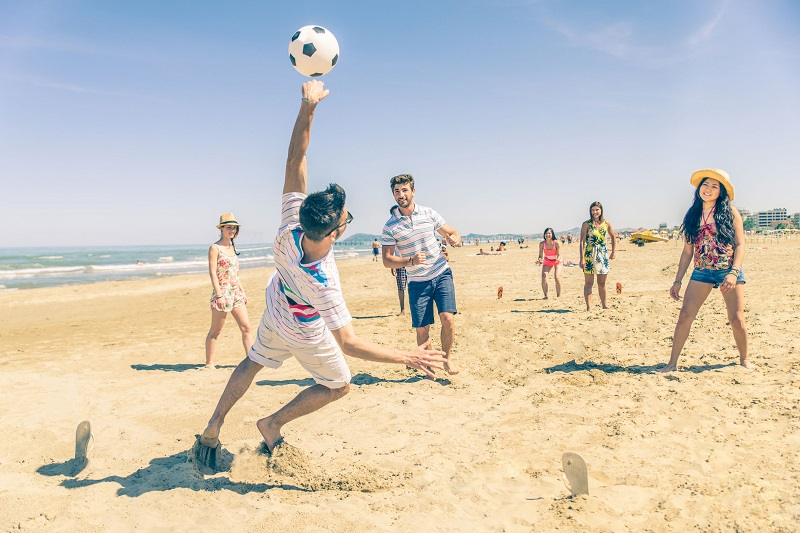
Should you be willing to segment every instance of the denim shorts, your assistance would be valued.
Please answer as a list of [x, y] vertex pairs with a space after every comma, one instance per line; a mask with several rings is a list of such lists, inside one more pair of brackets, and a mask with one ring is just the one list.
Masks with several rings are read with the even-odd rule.
[[426, 281], [412, 281], [408, 282], [409, 305], [412, 317], [412, 327], [417, 328], [428, 326], [434, 322], [434, 312], [433, 307], [434, 301], [439, 314], [446, 312], [456, 314], [457, 312], [455, 294], [452, 272], [449, 268], [433, 279]]
[[[720, 286], [731, 269], [711, 270], [713, 269], [695, 269], [692, 274], [690, 280], [709, 284], [713, 284], [715, 289]], [[744, 270], [741, 268], [737, 279], [737, 283], [746, 283], [744, 275]]]

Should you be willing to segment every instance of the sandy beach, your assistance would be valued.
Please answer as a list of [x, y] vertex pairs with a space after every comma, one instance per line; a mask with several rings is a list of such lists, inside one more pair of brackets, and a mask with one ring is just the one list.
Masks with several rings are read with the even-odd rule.
[[[405, 368], [347, 358], [354, 377], [348, 396], [283, 428], [287, 444], [272, 459], [260, 454], [255, 420], [273, 412], [313, 381], [293, 359], [276, 371], [264, 369], [228, 417], [221, 436], [225, 472], [205, 477], [186, 458], [198, 432], [202, 431], [233, 368], [243, 357], [238, 330], [230, 317], [219, 340], [217, 370], [202, 372], [204, 338], [210, 322], [208, 276], [201, 275], [0, 292], [0, 432], [4, 435], [0, 465], [0, 530], [5, 531], [499, 531], [799, 531], [800, 524], [800, 371], [797, 314], [800, 286], [793, 267], [800, 252], [800, 240], [753, 240], [746, 243], [746, 314], [754, 372], [741, 368], [721, 296], [716, 290], [702, 308], [675, 374], [651, 374], [667, 361], [679, 305], [667, 296], [681, 251], [674, 242], [635, 246], [623, 241], [609, 275], [610, 308], [589, 313], [584, 311], [581, 270], [564, 267], [562, 298], [541, 300], [536, 243], [526, 250], [514, 245], [501, 256], [477, 256], [474, 244], [450, 251], [458, 299], [456, 351], [463, 372], [435, 382]], [[364, 257], [338, 263], [356, 333], [388, 346], [412, 348], [414, 340], [410, 316], [398, 317], [395, 281], [382, 265]], [[561, 454], [567, 450], [581, 453], [589, 466], [590, 495], [572, 498], [562, 482]], [[263, 291], [271, 269], [242, 270], [252, 326], [256, 327], [264, 308]], [[72, 476], [76, 425], [90, 419], [96, 441], [87, 468]], [[578, 244], [570, 245], [563, 256], [578, 261]], [[615, 282], [623, 283], [623, 294], [613, 292]]]

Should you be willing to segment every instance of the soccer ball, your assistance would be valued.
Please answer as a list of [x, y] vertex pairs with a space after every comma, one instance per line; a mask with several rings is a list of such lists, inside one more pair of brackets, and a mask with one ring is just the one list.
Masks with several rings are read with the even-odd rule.
[[320, 77], [331, 71], [338, 61], [339, 55], [339, 45], [333, 34], [328, 30], [320, 26], [310, 25], [300, 28], [292, 37], [288, 49], [290, 61], [296, 70], [305, 76], [314, 77]]

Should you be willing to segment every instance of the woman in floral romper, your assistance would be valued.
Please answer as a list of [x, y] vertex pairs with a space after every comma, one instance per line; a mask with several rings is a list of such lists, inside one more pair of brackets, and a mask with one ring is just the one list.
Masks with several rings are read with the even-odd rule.
[[[590, 206], [590, 219], [582, 223], [580, 243], [580, 265], [583, 270], [585, 278], [584, 291], [584, 297], [587, 311], [591, 310], [591, 297], [595, 276], [597, 277], [598, 289], [602, 308], [607, 310], [606, 291], [606, 281], [610, 265], [609, 261], [615, 258], [616, 237], [610, 222], [604, 219], [602, 203], [595, 201]], [[607, 244], [610, 240], [611, 252], [609, 256]]]
[[253, 343], [252, 335], [246, 306], [247, 300], [238, 276], [239, 263], [233, 239], [238, 236], [240, 225], [232, 213], [227, 213], [220, 216], [220, 223], [216, 226], [221, 232], [220, 240], [210, 246], [208, 255], [209, 273], [213, 289], [210, 303], [212, 315], [212, 323], [205, 342], [206, 362], [205, 368], [213, 368], [214, 355], [217, 339], [223, 328], [228, 312], [232, 314], [238, 325], [242, 335], [242, 342], [246, 356]]

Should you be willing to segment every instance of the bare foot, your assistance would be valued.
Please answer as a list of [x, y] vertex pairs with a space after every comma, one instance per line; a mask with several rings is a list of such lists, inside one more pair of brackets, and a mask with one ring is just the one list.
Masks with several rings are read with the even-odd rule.
[[459, 373], [460, 369], [455, 365], [453, 360], [450, 358], [443, 364], [445, 371], [446, 371], [451, 375], [455, 375]]
[[744, 361], [740, 361], [740, 365], [745, 368], [748, 369], [755, 369], [756, 367], [755, 365], [748, 360], [742, 360]]
[[549, 299], [547, 298], [549, 297], [545, 295], [542, 299], [545, 300]]
[[215, 368], [214, 364], [212, 363], [208, 363], [204, 366], [199, 368], [201, 369], [199, 370], [214, 370]]
[[399, 312], [397, 316], [404, 316], [406, 315], [405, 311], [400, 311], [402, 312]]
[[670, 365], [668, 364], [661, 368], [656, 370], [656, 372], [663, 373], [669, 372], [678, 370], [676, 365]]
[[204, 445], [212, 448], [216, 448], [219, 443], [219, 429], [209, 425], [203, 432], [200, 437], [200, 443]]
[[257, 421], [256, 425], [267, 447], [268, 452], [272, 453], [275, 447], [282, 439], [280, 431], [280, 427], [275, 428], [270, 426], [270, 416]]

